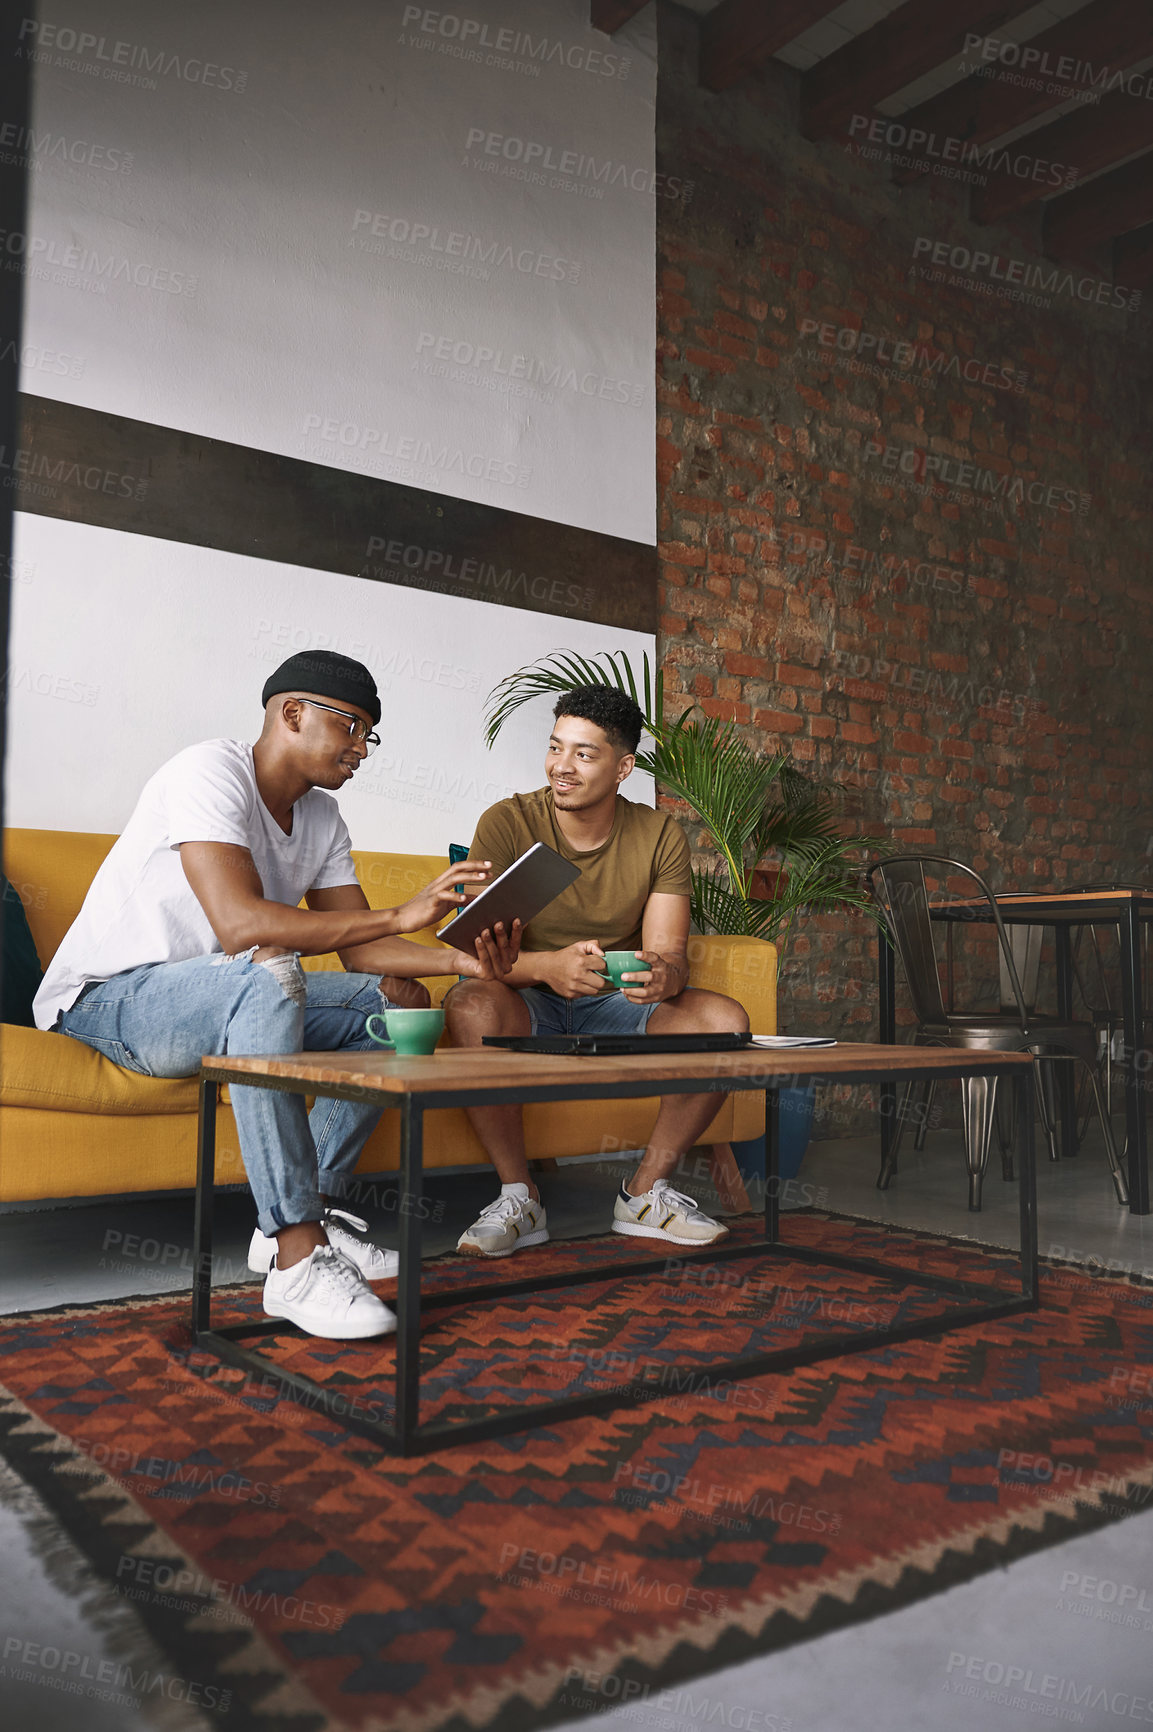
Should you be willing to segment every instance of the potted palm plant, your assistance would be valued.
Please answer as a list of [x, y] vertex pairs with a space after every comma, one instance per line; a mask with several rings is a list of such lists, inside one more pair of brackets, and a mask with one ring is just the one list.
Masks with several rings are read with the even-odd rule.
[[[587, 685], [609, 685], [625, 692], [641, 707], [650, 744], [642, 742], [636, 761], [663, 791], [684, 802], [703, 825], [714, 859], [692, 869], [691, 915], [697, 931], [745, 939], [752, 945], [775, 944], [779, 964], [799, 914], [851, 909], [874, 912], [860, 873], [861, 851], [879, 846], [879, 838], [843, 835], [832, 796], [796, 769], [785, 754], [761, 755], [733, 723], [702, 714], [694, 703], [671, 721], [665, 714], [663, 673], [653, 670], [646, 653], [639, 677], [626, 652], [603, 652], [591, 658], [559, 650], [507, 676], [488, 694], [485, 737], [490, 748], [512, 713], [533, 699]], [[812, 1089], [782, 1090], [780, 1170], [783, 1178], [793, 1177], [807, 1146], [812, 1114]]]

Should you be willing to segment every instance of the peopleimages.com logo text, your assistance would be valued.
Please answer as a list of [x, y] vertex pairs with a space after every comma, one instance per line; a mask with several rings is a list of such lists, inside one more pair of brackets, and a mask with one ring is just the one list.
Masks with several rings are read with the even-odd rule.
[[248, 72], [198, 58], [123, 40], [117, 40], [48, 21], [25, 17], [19, 26], [18, 40], [24, 47], [15, 51], [39, 62], [48, 62], [84, 72], [99, 71], [105, 79], [156, 89], [155, 79], [143, 75], [173, 76], [187, 83], [241, 94], [246, 87]]
[[419, 357], [429, 357], [445, 365], [442, 374], [451, 378], [448, 367], [461, 368], [460, 379], [471, 383], [473, 377], [488, 374], [511, 382], [520, 380], [543, 387], [546, 391], [563, 390], [586, 397], [637, 407], [644, 405], [649, 388], [644, 382], [623, 379], [528, 354], [424, 331], [419, 334], [416, 347]]
[[690, 197], [694, 183], [641, 166], [631, 166], [610, 157], [599, 158], [574, 149], [555, 149], [551, 143], [473, 127], [466, 133], [465, 152], [477, 149], [481, 159], [495, 159], [509, 165], [517, 165], [538, 184], [557, 186], [569, 181], [591, 183], [595, 188], [614, 187], [645, 194], [685, 200]]
[[894, 159], [903, 166], [917, 166], [927, 173], [938, 163], [958, 163], [974, 171], [977, 177], [983, 179], [990, 173], [1005, 175], [1034, 182], [1051, 189], [1068, 190], [1077, 183], [1078, 171], [1075, 166], [1045, 159], [1016, 149], [976, 143], [958, 136], [944, 135], [882, 116], [854, 114], [848, 128], [851, 139], [861, 136], [868, 144], [897, 154]]
[[577, 283], [581, 276], [581, 262], [563, 258], [548, 250], [521, 246], [491, 236], [450, 229], [397, 215], [360, 209], [354, 213], [349, 246], [373, 256], [384, 256], [466, 274], [486, 281], [490, 270], [508, 270], [517, 275], [534, 277], [551, 282]]
[[84, 286], [97, 293], [106, 293], [108, 282], [124, 282], [143, 289], [154, 289], [165, 293], [191, 296], [196, 293], [197, 279], [194, 275], [114, 253], [104, 255], [92, 248], [71, 245], [63, 246], [54, 239], [12, 231], [0, 231], [0, 252], [5, 255], [4, 266], [43, 279], [51, 267], [68, 275], [66, 286]]
[[489, 21], [411, 4], [405, 6], [401, 29], [413, 26], [429, 40], [420, 46], [440, 47], [442, 51], [456, 50], [457, 56], [506, 70], [528, 70], [537, 75], [542, 65], [554, 65], [603, 77], [626, 79], [631, 68], [631, 57], [599, 47], [573, 43], [496, 24]]
[[[967, 32], [964, 42], [963, 55], [977, 55], [984, 64], [977, 69], [989, 75], [999, 67], [1016, 68], [1030, 77], [1022, 81], [1027, 88], [1055, 90], [1060, 85], [1081, 86], [1097, 101], [1103, 94], [1123, 92], [1138, 99], [1153, 99], [1153, 77], [1147, 70], [1135, 71], [1123, 66], [1098, 64], [1069, 55], [1055, 55], [1029, 41], [1023, 43]], [[1058, 84], [1045, 86], [1046, 79], [1056, 80]]]
[[1093, 496], [1078, 490], [993, 470], [972, 462], [910, 446], [905, 447], [868, 440], [864, 448], [865, 464], [879, 463], [882, 468], [910, 479], [912, 484], [931, 488], [938, 485], [950, 488], [950, 497], [971, 497], [1038, 506], [1066, 513], [1087, 513]]
[[48, 159], [115, 172], [129, 172], [133, 166], [133, 153], [114, 146], [98, 144], [8, 122], [0, 125], [0, 162], [23, 163], [35, 168]]
[[1065, 295], [1083, 302], [1134, 312], [1140, 304], [1143, 292], [1087, 275], [1077, 275], [1061, 265], [1005, 257], [999, 254], [918, 235], [913, 246], [913, 260], [921, 259], [941, 271], [947, 269], [957, 274], [950, 281], [966, 286], [966, 278], [975, 288], [988, 279], [990, 292], [999, 292], [1009, 298], [1031, 301], [1034, 295]]
[[854, 326], [840, 326], [807, 317], [800, 322], [801, 337], [815, 336], [821, 347], [860, 359], [875, 360], [881, 368], [898, 373], [911, 372], [1007, 390], [1024, 391], [1029, 375], [1026, 371], [1007, 363], [983, 361], [975, 357], [951, 354], [924, 341], [901, 339], [869, 332]]

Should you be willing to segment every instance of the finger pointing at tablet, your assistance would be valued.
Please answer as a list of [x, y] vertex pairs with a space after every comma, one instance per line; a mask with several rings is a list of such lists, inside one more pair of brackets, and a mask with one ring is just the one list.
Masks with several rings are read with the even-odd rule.
[[419, 931], [434, 924], [451, 910], [456, 909], [470, 900], [468, 889], [475, 895], [490, 876], [491, 862], [476, 861], [449, 866], [415, 896], [398, 909], [398, 932]]

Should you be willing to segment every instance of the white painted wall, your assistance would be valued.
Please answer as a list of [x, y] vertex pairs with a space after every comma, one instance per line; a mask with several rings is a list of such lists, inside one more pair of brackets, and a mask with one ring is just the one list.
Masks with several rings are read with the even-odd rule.
[[588, 0], [461, 0], [458, 12], [392, 0], [100, 0], [52, 0], [21, 28], [35, 67], [26, 390], [148, 421], [427, 487], [652, 544], [655, 539], [654, 418], [654, 8], [612, 40], [588, 26]]
[[[261, 724], [260, 691], [271, 669], [299, 648], [326, 647], [363, 659], [377, 675], [382, 700], [381, 745], [340, 799], [356, 847], [381, 851], [444, 852], [451, 841], [469, 842], [479, 812], [513, 791], [541, 786], [552, 705], [539, 699], [513, 719], [491, 752], [482, 743], [483, 697], [499, 675], [562, 645], [587, 654], [605, 646], [604, 628], [450, 596], [436, 595], [42, 517], [21, 515], [15, 565], [8, 824], [118, 833], [151, 772], [184, 746], [209, 737], [256, 738]], [[611, 641], [638, 657], [652, 642], [645, 634], [616, 632]], [[652, 781], [636, 772], [624, 788], [628, 798], [653, 803]], [[59, 572], [73, 573], [69, 607], [58, 606]]]
[[[655, 26], [651, 10], [612, 40], [589, 29], [587, 0], [462, 0], [458, 13], [391, 0], [101, 0], [52, 0], [21, 30], [35, 69], [28, 263], [24, 390], [85, 406], [394, 480], [652, 544], [655, 539], [653, 352]], [[269, 668], [309, 640], [359, 655], [382, 681], [389, 733], [369, 773], [344, 802], [357, 846], [424, 849], [467, 838], [478, 810], [511, 788], [541, 785], [542, 719], [523, 718], [493, 755], [480, 742], [482, 696], [499, 676], [554, 647], [654, 649], [646, 636], [22, 514], [18, 519], [6, 822], [64, 829], [119, 829], [152, 768], [192, 739], [257, 732], [259, 690]]]

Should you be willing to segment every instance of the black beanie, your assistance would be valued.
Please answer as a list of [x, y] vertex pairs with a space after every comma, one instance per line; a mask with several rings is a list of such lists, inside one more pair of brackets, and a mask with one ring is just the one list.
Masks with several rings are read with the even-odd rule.
[[261, 702], [265, 706], [271, 697], [288, 692], [320, 695], [355, 705], [369, 714], [375, 724], [380, 721], [381, 707], [376, 685], [369, 671], [362, 663], [332, 651], [318, 649], [294, 654], [280, 665], [264, 684]]

